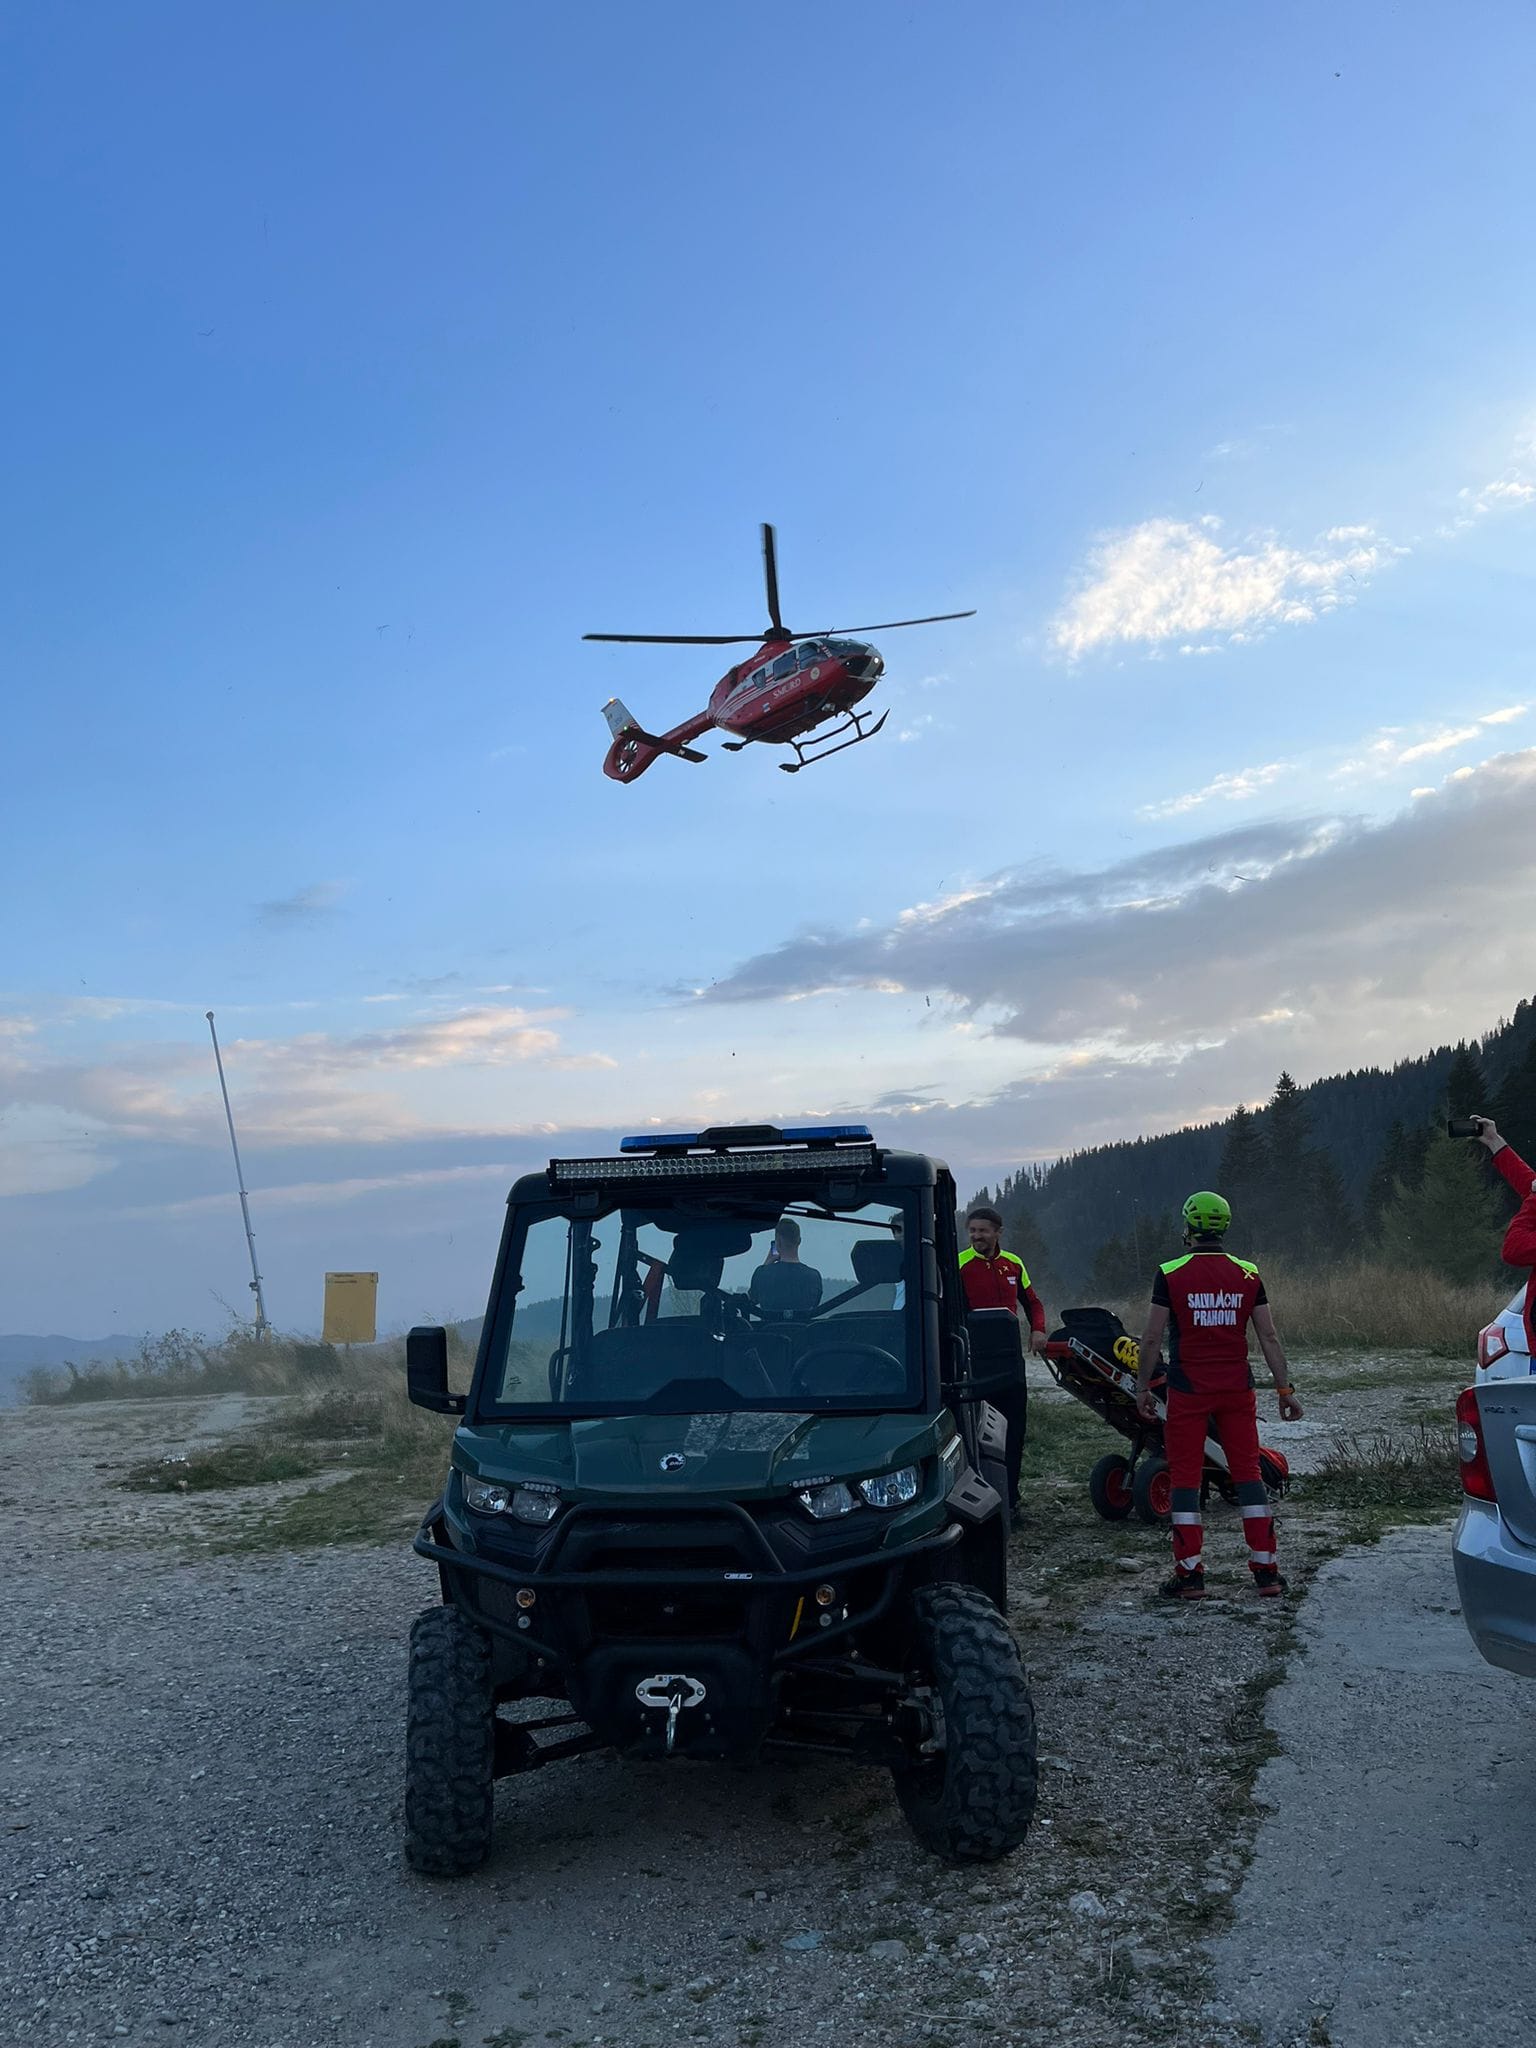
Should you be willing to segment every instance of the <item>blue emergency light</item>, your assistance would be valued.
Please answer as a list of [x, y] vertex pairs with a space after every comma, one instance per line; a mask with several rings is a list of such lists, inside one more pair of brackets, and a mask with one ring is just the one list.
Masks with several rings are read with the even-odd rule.
[[872, 1142], [872, 1133], [866, 1126], [849, 1124], [791, 1127], [780, 1130], [772, 1127], [720, 1127], [696, 1133], [650, 1133], [629, 1135], [621, 1139], [619, 1150], [624, 1154], [661, 1151], [683, 1151], [706, 1145], [719, 1149], [732, 1144], [771, 1145], [778, 1143], [816, 1145], [853, 1141]]

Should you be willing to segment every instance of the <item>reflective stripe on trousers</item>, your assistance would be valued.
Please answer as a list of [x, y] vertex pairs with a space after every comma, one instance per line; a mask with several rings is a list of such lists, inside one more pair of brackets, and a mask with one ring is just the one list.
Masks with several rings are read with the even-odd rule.
[[1206, 1434], [1216, 1435], [1224, 1450], [1238, 1503], [1252, 1571], [1270, 1567], [1277, 1563], [1277, 1544], [1272, 1512], [1260, 1473], [1256, 1405], [1251, 1388], [1217, 1393], [1191, 1394], [1169, 1388], [1164, 1439], [1171, 1489], [1173, 1555], [1178, 1571], [1193, 1571], [1201, 1566], [1203, 1538], [1200, 1498]]

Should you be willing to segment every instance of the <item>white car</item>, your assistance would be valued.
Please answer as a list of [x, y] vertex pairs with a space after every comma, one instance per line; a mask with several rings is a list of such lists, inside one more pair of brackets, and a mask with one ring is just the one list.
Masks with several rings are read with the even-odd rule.
[[1524, 1287], [1504, 1312], [1478, 1334], [1476, 1383], [1457, 1396], [1456, 1413], [1463, 1505], [1453, 1538], [1453, 1557], [1463, 1616], [1475, 1646], [1487, 1662], [1536, 1679], [1536, 1372], [1523, 1317]]
[[1504, 1311], [1478, 1334], [1476, 1384], [1480, 1386], [1496, 1380], [1524, 1379], [1536, 1372], [1536, 1361], [1530, 1353], [1523, 1315], [1525, 1288], [1523, 1284]]

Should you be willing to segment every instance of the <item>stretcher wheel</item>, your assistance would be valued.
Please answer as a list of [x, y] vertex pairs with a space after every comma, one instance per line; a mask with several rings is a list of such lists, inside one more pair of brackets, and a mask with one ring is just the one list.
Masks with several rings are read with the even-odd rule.
[[1144, 1459], [1136, 1468], [1132, 1489], [1135, 1512], [1142, 1521], [1151, 1524], [1167, 1524], [1171, 1515], [1171, 1486], [1166, 1459], [1154, 1456]]
[[1088, 1478], [1088, 1488], [1094, 1509], [1101, 1518], [1110, 1521], [1119, 1521], [1129, 1517], [1133, 1509], [1133, 1501], [1129, 1461], [1122, 1455], [1111, 1453], [1101, 1458], [1093, 1467]]

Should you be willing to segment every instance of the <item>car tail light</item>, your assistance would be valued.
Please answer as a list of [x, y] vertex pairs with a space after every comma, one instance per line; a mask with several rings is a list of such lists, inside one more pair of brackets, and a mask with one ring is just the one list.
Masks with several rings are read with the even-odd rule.
[[1469, 1388], [1458, 1394], [1456, 1408], [1461, 1485], [1465, 1494], [1473, 1498], [1495, 1503], [1497, 1497], [1483, 1439], [1475, 1389]]
[[1495, 1323], [1484, 1328], [1478, 1333], [1477, 1354], [1479, 1369], [1485, 1369], [1509, 1352], [1510, 1348], [1505, 1332], [1501, 1324]]

